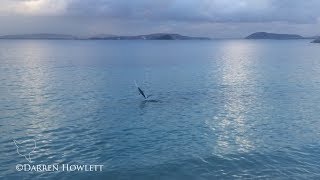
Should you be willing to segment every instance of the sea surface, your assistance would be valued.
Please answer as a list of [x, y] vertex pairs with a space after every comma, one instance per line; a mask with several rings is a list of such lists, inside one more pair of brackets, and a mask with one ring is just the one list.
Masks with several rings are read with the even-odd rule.
[[[48, 40], [0, 40], [0, 179], [131, 179], [135, 180], [170, 179], [299, 179], [320, 179], [320, 45], [311, 43], [307, 40], [219, 40], [197, 41], [130, 41]], [[31, 171], [19, 171], [15, 168], [17, 164], [43, 165], [58, 164], [103, 165], [103, 170], [94, 172], [60, 171], [47, 172]], [[134, 80], [149, 97], [146, 102], [135, 87]], [[29, 153], [32, 162], [28, 162], [24, 155]], [[19, 144], [19, 152], [13, 140]], [[35, 140], [36, 148], [32, 148]]]

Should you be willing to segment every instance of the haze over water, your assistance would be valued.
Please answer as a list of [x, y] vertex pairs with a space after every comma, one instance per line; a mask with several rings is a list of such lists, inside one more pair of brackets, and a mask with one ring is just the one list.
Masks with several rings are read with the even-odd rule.
[[[42, 177], [73, 179], [99, 178], [122, 179], [226, 179], [243, 178], [316, 179], [320, 178], [319, 162], [320, 158], [320, 58], [319, 45], [310, 43], [309, 40], [223, 40], [201, 41], [122, 41], [0, 40], [0, 145], [0, 177], [10, 179]], [[12, 139], [22, 142], [29, 139], [36, 139], [38, 149], [30, 156], [36, 164], [72, 163], [85, 164], [104, 164], [103, 172], [79, 173], [53, 172], [16, 172], [15, 165], [28, 163], [25, 158], [18, 155]], [[153, 102], [145, 102], [138, 92], [134, 84], [135, 79], [138, 83]]]

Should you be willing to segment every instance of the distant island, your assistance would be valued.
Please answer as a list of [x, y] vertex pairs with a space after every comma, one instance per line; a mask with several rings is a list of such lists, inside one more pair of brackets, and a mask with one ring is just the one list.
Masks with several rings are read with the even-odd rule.
[[311, 42], [314, 43], [320, 43], [320, 38], [318, 38], [313, 41]]
[[42, 33], [38, 34], [28, 34], [12, 35], [8, 35], [0, 36], [0, 39], [55, 39], [72, 40], [76, 39], [80, 40], [208, 40], [211, 38], [203, 37], [194, 37], [186, 36], [178, 34], [162, 33], [151, 34], [145, 35], [128, 36], [108, 35], [102, 35], [94, 36], [86, 38], [82, 38], [71, 35], [59, 34], [51, 34]]
[[246, 37], [245, 39], [271, 39], [280, 40], [297, 39], [305, 39], [304, 37], [299, 35], [293, 34], [279, 34], [273, 33], [261, 32], [258, 32], [254, 33]]
[[186, 36], [178, 34], [161, 33], [158, 33], [154, 34], [143, 35], [131, 36], [122, 36], [112, 35], [100, 36], [91, 37], [88, 39], [97, 40], [208, 40], [211, 38], [203, 37], [194, 37]]
[[12, 35], [8, 35], [0, 36], [0, 39], [77, 39], [77, 37], [71, 35], [59, 34], [53, 34], [41, 33], [39, 34], [26, 34]]

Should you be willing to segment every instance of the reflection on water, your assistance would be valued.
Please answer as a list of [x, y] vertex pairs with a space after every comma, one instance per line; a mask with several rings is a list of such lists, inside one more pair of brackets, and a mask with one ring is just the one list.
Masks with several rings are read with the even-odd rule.
[[258, 51], [257, 47], [241, 42], [229, 42], [220, 47], [222, 59], [217, 63], [220, 68], [218, 73], [219, 79], [219, 86], [224, 87], [224, 91], [219, 95], [223, 97], [223, 105], [222, 105], [219, 113], [211, 119], [208, 119], [206, 123], [213, 128], [215, 132], [219, 132], [217, 139], [217, 145], [214, 147], [218, 153], [231, 153], [235, 150], [241, 152], [246, 152], [254, 150], [254, 144], [251, 142], [248, 130], [251, 122], [248, 122], [247, 113], [251, 105], [257, 103], [254, 99], [254, 93], [255, 81], [252, 67], [255, 59], [255, 55]]

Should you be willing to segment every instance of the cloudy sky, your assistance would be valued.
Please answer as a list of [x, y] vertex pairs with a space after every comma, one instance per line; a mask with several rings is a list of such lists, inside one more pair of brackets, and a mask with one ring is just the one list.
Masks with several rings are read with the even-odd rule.
[[99, 34], [108, 34], [131, 35], [161, 32], [166, 32], [197, 36], [206, 36], [214, 38], [227, 38], [242, 37], [257, 31], [264, 31], [282, 33], [295, 33], [307, 36], [320, 35], [320, 0], [212, 0], [0, 0], [0, 34], [43, 33], [59, 33], [79, 35], [83, 36]]

